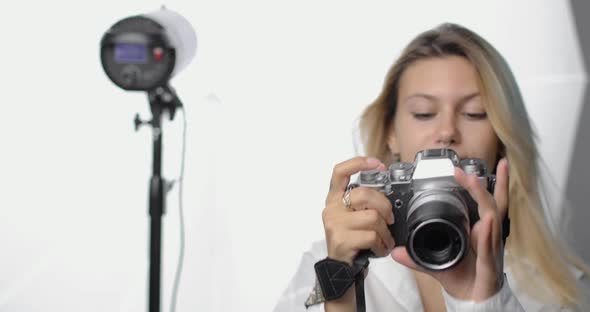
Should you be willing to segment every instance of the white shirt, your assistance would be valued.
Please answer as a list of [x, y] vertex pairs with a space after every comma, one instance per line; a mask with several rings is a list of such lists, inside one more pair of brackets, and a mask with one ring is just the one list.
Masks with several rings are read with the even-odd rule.
[[[376, 259], [371, 259], [368, 274], [364, 282], [365, 290], [366, 311], [424, 311], [415, 279], [411, 270], [388, 257]], [[478, 303], [467, 301], [460, 301], [453, 298], [443, 290], [444, 297], [447, 311], [571, 311], [556, 305], [550, 305], [539, 303], [515, 287], [516, 283], [507, 268], [503, 287], [497, 294], [486, 300]], [[283, 294], [274, 310], [276, 312], [315, 312], [324, 311], [324, 304], [314, 305], [306, 309], [304, 303], [312, 291], [316, 281], [314, 267], [315, 263], [327, 257], [327, 249], [325, 241], [320, 241], [313, 244], [311, 249], [303, 255], [299, 268]], [[581, 277], [581, 272], [577, 271], [577, 279]]]

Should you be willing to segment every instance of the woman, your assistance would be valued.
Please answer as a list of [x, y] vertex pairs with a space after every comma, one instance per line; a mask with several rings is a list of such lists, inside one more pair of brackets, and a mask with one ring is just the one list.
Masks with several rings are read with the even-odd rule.
[[[363, 112], [360, 125], [367, 156], [354, 158], [335, 165], [323, 215], [326, 241], [317, 243], [304, 256], [299, 270], [278, 304], [276, 311], [317, 311], [355, 311], [355, 287], [350, 287], [341, 298], [323, 302], [313, 267], [319, 261], [326, 258], [351, 264], [360, 250], [368, 249], [381, 258], [372, 260], [365, 281], [366, 311], [498, 311], [559, 311], [563, 308], [573, 310], [582, 303], [583, 295], [578, 285], [583, 274], [569, 265], [573, 264], [587, 271], [576, 258], [568, 256], [550, 234], [544, 217], [539, 188], [538, 153], [533, 140], [533, 132], [518, 87], [506, 62], [488, 42], [469, 30], [455, 24], [444, 24], [420, 35], [409, 44], [388, 73], [381, 95]], [[477, 203], [480, 219], [471, 229], [469, 250], [461, 263], [449, 270], [436, 272], [424, 270], [412, 261], [404, 247], [396, 247], [387, 226], [394, 222], [391, 203], [381, 192], [362, 187], [346, 192], [351, 175], [363, 170], [375, 169], [384, 170], [394, 161], [413, 162], [417, 151], [433, 148], [450, 148], [457, 152], [460, 158], [480, 158], [495, 171], [497, 179], [494, 194], [489, 193], [475, 178], [455, 168], [455, 179]], [[502, 242], [502, 220], [507, 212], [511, 220], [511, 229], [505, 247]]]

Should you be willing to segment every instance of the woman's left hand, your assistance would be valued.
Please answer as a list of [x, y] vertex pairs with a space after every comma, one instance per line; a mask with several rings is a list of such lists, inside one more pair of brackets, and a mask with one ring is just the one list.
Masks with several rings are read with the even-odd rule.
[[463, 261], [453, 268], [448, 270], [435, 272], [426, 270], [415, 264], [409, 256], [405, 247], [396, 247], [391, 254], [394, 260], [413, 269], [427, 273], [439, 281], [448, 294], [459, 300], [483, 301], [497, 293], [501, 289], [503, 278], [503, 257], [502, 222], [508, 210], [508, 161], [504, 158], [499, 161], [496, 172], [496, 183], [493, 196], [482, 186], [474, 175], [467, 175], [459, 168], [455, 168], [455, 180], [468, 191], [471, 196], [477, 203], [480, 220], [475, 223], [470, 232], [470, 246]]

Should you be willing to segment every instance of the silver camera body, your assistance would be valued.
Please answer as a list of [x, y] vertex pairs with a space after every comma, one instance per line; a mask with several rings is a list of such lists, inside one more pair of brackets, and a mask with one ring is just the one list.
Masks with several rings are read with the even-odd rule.
[[[389, 228], [397, 246], [406, 246], [409, 254], [415, 263], [431, 271], [445, 270], [453, 267], [463, 259], [469, 247], [469, 235], [471, 227], [479, 220], [478, 205], [464, 188], [457, 183], [454, 177], [454, 167], [460, 167], [468, 174], [475, 175], [483, 186], [493, 194], [495, 183], [495, 175], [489, 174], [484, 161], [476, 158], [460, 159], [453, 149], [430, 149], [417, 152], [414, 163], [396, 162], [385, 171], [372, 170], [360, 172], [357, 182], [349, 187], [368, 187], [382, 192], [391, 202], [395, 221]], [[503, 240], [508, 236], [509, 220], [507, 215], [503, 223]]]

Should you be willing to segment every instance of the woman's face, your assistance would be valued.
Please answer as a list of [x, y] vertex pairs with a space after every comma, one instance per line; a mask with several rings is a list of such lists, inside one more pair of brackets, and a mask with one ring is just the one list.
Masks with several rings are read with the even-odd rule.
[[389, 146], [392, 151], [400, 154], [401, 161], [408, 162], [413, 162], [417, 152], [426, 149], [447, 147], [456, 151], [460, 158], [479, 158], [485, 160], [490, 172], [494, 170], [499, 141], [495, 133], [483, 107], [478, 84], [478, 77], [474, 67], [465, 59], [457, 56], [448, 56], [441, 58], [430, 58], [417, 61], [407, 67], [399, 82], [398, 99], [394, 121], [389, 137]]

